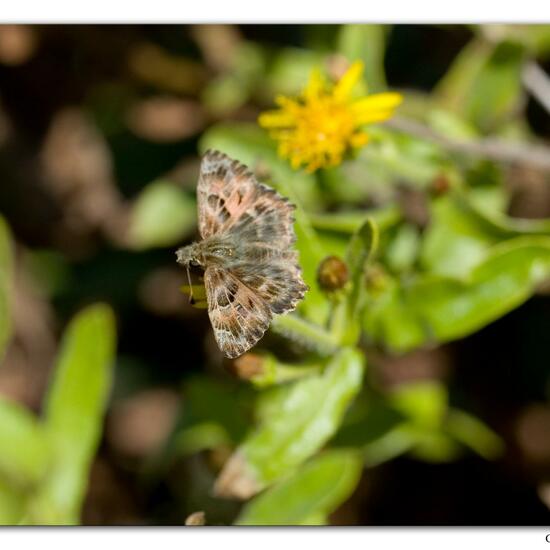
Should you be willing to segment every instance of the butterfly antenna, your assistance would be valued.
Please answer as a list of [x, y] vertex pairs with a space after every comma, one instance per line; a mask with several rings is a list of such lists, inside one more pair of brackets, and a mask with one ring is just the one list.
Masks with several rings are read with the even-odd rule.
[[187, 265], [186, 267], [187, 275], [189, 286], [189, 302], [190, 304], [194, 304], [195, 303], [193, 297], [193, 289], [191, 281], [189, 266]]

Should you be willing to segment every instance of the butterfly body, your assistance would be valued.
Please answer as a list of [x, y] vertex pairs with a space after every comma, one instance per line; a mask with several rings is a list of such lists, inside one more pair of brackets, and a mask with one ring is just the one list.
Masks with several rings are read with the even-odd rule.
[[219, 265], [222, 268], [226, 262], [226, 259], [235, 255], [235, 247], [233, 243], [214, 237], [212, 237], [205, 240], [192, 244], [177, 251], [177, 261], [182, 264], [205, 269], [209, 266]]
[[264, 335], [274, 315], [293, 311], [308, 289], [302, 279], [296, 252], [293, 248], [295, 237], [293, 226], [293, 205], [271, 188], [256, 181], [254, 176], [245, 166], [217, 151], [208, 151], [203, 158], [197, 191], [200, 234], [203, 239], [177, 251], [178, 262], [187, 267], [197, 266], [203, 269], [210, 318], [218, 346], [229, 358], [237, 357], [249, 349]]

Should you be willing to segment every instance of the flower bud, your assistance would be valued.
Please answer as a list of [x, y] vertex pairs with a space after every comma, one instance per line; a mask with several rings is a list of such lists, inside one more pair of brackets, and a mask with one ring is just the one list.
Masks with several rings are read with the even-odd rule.
[[446, 194], [450, 190], [451, 184], [448, 177], [444, 174], [439, 174], [430, 182], [429, 186], [429, 190], [432, 195], [438, 197]]
[[231, 369], [240, 379], [246, 380], [250, 380], [257, 377], [260, 377], [265, 374], [266, 359], [264, 356], [248, 352], [239, 357], [232, 362]]
[[326, 292], [334, 292], [343, 288], [349, 280], [349, 271], [345, 262], [337, 256], [327, 256], [320, 264], [317, 273], [317, 280], [320, 288]]

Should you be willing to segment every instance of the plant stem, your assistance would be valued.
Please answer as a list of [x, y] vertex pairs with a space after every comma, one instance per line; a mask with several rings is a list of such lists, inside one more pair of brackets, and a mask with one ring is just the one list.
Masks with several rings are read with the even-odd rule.
[[273, 330], [316, 351], [321, 354], [326, 355], [334, 353], [338, 348], [338, 344], [334, 339], [332, 335], [320, 327], [308, 322], [297, 316], [290, 314], [279, 316], [273, 319], [272, 326]]
[[520, 163], [527, 164], [544, 171], [550, 171], [550, 148], [536, 143], [521, 143], [504, 141], [500, 139], [489, 138], [478, 140], [456, 140], [440, 134], [429, 127], [415, 120], [399, 117], [395, 117], [385, 123], [386, 126], [397, 131], [402, 132], [433, 143], [451, 152], [477, 157], [484, 158], [503, 163]]
[[387, 229], [402, 219], [401, 211], [397, 205], [390, 205], [382, 208], [370, 210], [355, 211], [344, 213], [337, 213], [309, 214], [312, 225], [317, 229], [334, 231], [349, 234], [353, 234], [364, 224], [367, 217], [373, 218], [380, 230]]

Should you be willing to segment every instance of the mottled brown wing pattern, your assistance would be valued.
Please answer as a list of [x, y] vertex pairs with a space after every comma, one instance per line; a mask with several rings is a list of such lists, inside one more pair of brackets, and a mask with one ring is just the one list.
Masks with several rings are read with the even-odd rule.
[[308, 288], [302, 279], [300, 269], [297, 263], [297, 254], [294, 250], [283, 251], [276, 257], [271, 257], [270, 261], [264, 262], [258, 260], [266, 252], [259, 247], [247, 246], [241, 260], [231, 267], [231, 272], [245, 285], [259, 294], [269, 305], [273, 314], [280, 314], [292, 311], [303, 297]]
[[292, 247], [296, 239], [293, 226], [294, 205], [271, 188], [258, 182], [247, 167], [217, 151], [208, 151], [203, 158], [197, 191], [200, 233], [203, 238], [202, 245], [204, 251], [215, 250], [222, 243], [233, 251], [231, 256], [216, 259], [216, 265], [206, 266], [205, 280], [210, 317], [219, 347], [230, 357], [237, 357], [255, 344], [269, 326], [272, 315], [292, 311], [303, 297], [308, 288], [303, 281], [296, 251]]
[[233, 275], [223, 268], [210, 267], [206, 269], [204, 278], [208, 303], [208, 310], [216, 341], [219, 347], [226, 356], [230, 358], [238, 357], [252, 347], [263, 335], [269, 326], [272, 316], [269, 306], [263, 299], [243, 284]]
[[272, 188], [258, 182], [246, 166], [217, 151], [207, 151], [203, 157], [197, 191], [199, 219], [199, 230], [203, 239], [216, 235], [224, 234], [230, 231], [238, 236], [240, 240], [256, 241], [278, 247], [291, 245], [295, 240], [293, 228], [293, 214], [294, 206]]
[[199, 222], [199, 230], [203, 239], [224, 232], [237, 221], [254, 200], [256, 193], [256, 182], [254, 176], [245, 166], [217, 151], [207, 151], [202, 160], [197, 191]]

